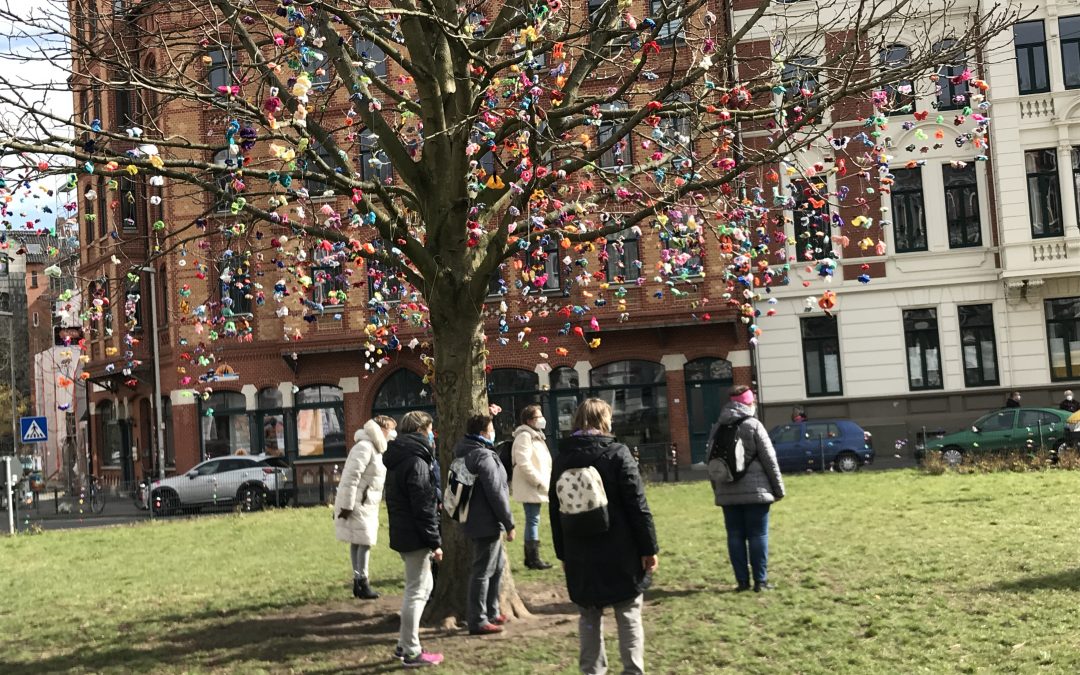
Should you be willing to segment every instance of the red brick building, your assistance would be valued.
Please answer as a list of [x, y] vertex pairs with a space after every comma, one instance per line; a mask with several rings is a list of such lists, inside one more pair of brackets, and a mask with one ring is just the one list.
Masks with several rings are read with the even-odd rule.
[[[283, 454], [296, 463], [299, 484], [313, 486], [320, 466], [344, 461], [354, 432], [374, 413], [399, 415], [412, 408], [433, 408], [425, 361], [433, 353], [424, 331], [409, 326], [422, 298], [383, 279], [381, 271], [359, 261], [326, 270], [303, 261], [321, 254], [277, 225], [252, 225], [259, 240], [273, 242], [263, 250], [233, 250], [223, 230], [236, 220], [226, 204], [175, 180], [157, 186], [139, 176], [114, 181], [97, 175], [82, 175], [79, 188], [83, 233], [80, 277], [93, 280], [85, 288], [90, 409], [89, 438], [93, 470], [129, 481], [157, 471], [155, 402], [163, 407], [166, 472], [185, 471], [206, 457], [235, 452]], [[681, 466], [702, 460], [705, 436], [730, 385], [752, 381], [746, 327], [722, 299], [727, 288], [721, 274], [704, 274], [725, 266], [718, 240], [694, 233], [695, 274], [676, 279], [660, 273], [666, 262], [662, 244], [650, 227], [637, 235], [551, 254], [543, 264], [543, 284], [528, 261], [509, 260], [486, 305], [490, 399], [504, 410], [497, 420], [500, 438], [509, 433], [522, 406], [536, 401], [544, 406], [552, 443], [569, 430], [571, 412], [582, 396], [597, 395], [613, 403], [615, 433], [629, 445], [660, 454], [675, 448]], [[220, 139], [231, 118], [226, 111], [165, 98], [86, 58], [74, 83], [77, 120], [117, 130], [135, 126], [162, 135]], [[187, 65], [193, 79], [211, 86], [245, 79], [243, 58], [209, 44], [205, 55]], [[166, 59], [150, 45], [124, 43], [123, 27], [106, 15], [115, 3], [73, 0], [83, 16], [97, 11], [102, 23], [75, 27], [88, 35], [112, 22], [115, 37], [147, 72], [157, 72]], [[210, 234], [167, 246], [170, 232], [191, 231], [194, 224]], [[150, 26], [178, 18], [133, 12], [127, 19]], [[159, 351], [162, 399], [154, 401], [153, 347]], [[346, 109], [344, 95], [320, 102], [321, 112]], [[190, 317], [204, 311], [226, 317], [196, 327]], [[298, 302], [303, 297], [322, 306], [315, 317]], [[312, 283], [301, 283], [291, 269], [311, 270]], [[384, 78], [396, 78], [395, 64], [387, 61]], [[515, 290], [524, 283], [535, 290], [524, 297]], [[151, 295], [157, 306], [157, 324], [152, 323]], [[336, 305], [337, 291], [347, 291], [348, 298]], [[325, 202], [303, 203], [313, 213]], [[355, 149], [365, 165], [362, 138]], [[109, 81], [133, 82], [125, 86], [102, 86]], [[275, 307], [272, 295], [289, 295]], [[394, 319], [375, 321], [382, 310]], [[386, 302], [368, 303], [377, 292]]]

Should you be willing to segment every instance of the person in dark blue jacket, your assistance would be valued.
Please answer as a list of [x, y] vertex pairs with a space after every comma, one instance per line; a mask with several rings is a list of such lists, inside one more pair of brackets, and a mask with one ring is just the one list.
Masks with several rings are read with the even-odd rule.
[[508, 480], [504, 466], [493, 448], [495, 435], [491, 416], [477, 415], [467, 420], [465, 437], [455, 446], [454, 457], [464, 459], [466, 469], [476, 477], [468, 503], [468, 515], [462, 524], [463, 532], [472, 544], [472, 564], [467, 596], [467, 618], [470, 635], [499, 634], [506, 619], [499, 611], [499, 598], [504, 562], [502, 535], [505, 531], [507, 542], [514, 539], [514, 523], [510, 505]]
[[438, 562], [442, 559], [441, 539], [439, 527], [438, 475], [433, 475], [434, 441], [431, 416], [421, 411], [412, 411], [403, 416], [398, 437], [389, 443], [383, 458], [387, 471], [385, 494], [388, 516], [390, 547], [399, 553], [405, 564], [405, 583], [399, 640], [396, 653], [407, 667], [438, 665], [443, 659], [442, 655], [422, 651], [419, 639], [420, 618], [433, 586], [432, 561]]

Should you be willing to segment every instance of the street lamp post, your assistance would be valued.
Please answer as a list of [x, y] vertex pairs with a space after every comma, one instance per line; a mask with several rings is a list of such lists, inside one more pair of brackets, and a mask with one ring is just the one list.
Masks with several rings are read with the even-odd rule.
[[154, 379], [154, 405], [156, 421], [157, 459], [159, 479], [165, 479], [165, 455], [164, 422], [163, 417], [158, 334], [158, 315], [156, 285], [156, 270], [150, 266], [141, 267], [141, 271], [148, 273], [150, 284], [151, 327], [149, 332], [152, 352]]

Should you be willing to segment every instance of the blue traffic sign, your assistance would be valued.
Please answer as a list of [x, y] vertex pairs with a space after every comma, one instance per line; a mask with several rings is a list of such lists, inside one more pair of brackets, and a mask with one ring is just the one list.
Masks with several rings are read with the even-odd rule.
[[48, 426], [46, 417], [20, 417], [21, 439], [21, 443], [36, 443], [48, 441]]

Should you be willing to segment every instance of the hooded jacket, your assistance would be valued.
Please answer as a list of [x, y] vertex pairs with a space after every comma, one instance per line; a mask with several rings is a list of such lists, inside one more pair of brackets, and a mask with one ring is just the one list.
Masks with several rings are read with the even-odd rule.
[[469, 500], [468, 517], [462, 526], [465, 536], [474, 539], [496, 537], [503, 531], [509, 532], [515, 528], [509, 500], [509, 490], [505, 468], [490, 443], [477, 436], [467, 435], [455, 446], [454, 457], [465, 458], [466, 469], [477, 476]]
[[512, 448], [513, 470], [511, 494], [516, 501], [524, 503], [547, 503], [552, 465], [551, 455], [547, 447], [544, 433], [528, 425], [520, 425], [514, 432], [514, 439]]
[[709, 439], [714, 436], [717, 426], [732, 422], [739, 417], [748, 417], [737, 429], [737, 434], [751, 460], [742, 478], [734, 482], [711, 480], [716, 506], [728, 506], [748, 504], [768, 504], [782, 499], [786, 492], [771, 439], [761, 422], [753, 416], [750, 408], [740, 403], [731, 401], [722, 409], [719, 419], [710, 432]]
[[[605, 435], [575, 435], [562, 441], [554, 465], [549, 492], [549, 510], [553, 541], [557, 557], [564, 562], [567, 587], [572, 601], [580, 606], [603, 607], [633, 599], [644, 591], [651, 581], [643, 571], [641, 557], [658, 553], [655, 529], [637, 464], [627, 447]], [[560, 476], [569, 469], [594, 466], [601, 477], [608, 500], [609, 527], [606, 532], [588, 537], [576, 537], [565, 533], [560, 520], [559, 499], [556, 488]]]
[[388, 471], [385, 488], [391, 549], [402, 553], [425, 549], [434, 550], [441, 547], [437, 492], [438, 479], [432, 472], [434, 457], [426, 435], [414, 433], [400, 435], [388, 444], [387, 450], [383, 456], [383, 462]]
[[[384, 432], [374, 420], [369, 420], [354, 436], [355, 442], [344, 465], [335, 500], [334, 521], [337, 539], [354, 544], [373, 546], [377, 543], [379, 508], [384, 486], [386, 471], [381, 456], [386, 450], [387, 442]], [[352, 512], [347, 518], [337, 517], [344, 509]]]

